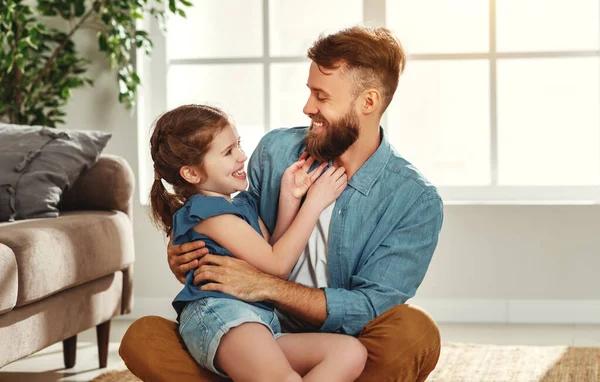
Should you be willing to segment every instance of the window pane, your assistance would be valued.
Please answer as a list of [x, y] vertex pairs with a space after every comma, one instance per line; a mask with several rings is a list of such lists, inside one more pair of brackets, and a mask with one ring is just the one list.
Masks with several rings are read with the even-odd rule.
[[436, 185], [490, 185], [490, 174], [489, 81], [489, 63], [480, 59], [466, 61], [410, 61], [401, 79], [394, 100], [388, 110], [388, 135], [392, 143], [404, 157], [418, 168]]
[[598, 21], [599, 17], [598, 0], [501, 0], [496, 2], [497, 6], [497, 51], [548, 51], [598, 49]]
[[264, 133], [263, 100], [263, 69], [261, 64], [230, 64], [228, 65], [175, 65], [170, 67], [167, 80], [167, 103], [169, 109], [188, 103], [205, 103], [222, 108], [233, 116], [242, 140], [242, 146], [249, 156]]
[[187, 18], [173, 16], [169, 19], [167, 37], [168, 59], [197, 58], [240, 57], [249, 57], [262, 56], [263, 36], [262, 0], [195, 0], [193, 6], [185, 9]]
[[600, 171], [599, 86], [598, 70], [599, 64], [598, 58], [563, 58], [559, 59], [537, 59], [501, 60], [498, 64], [498, 137], [499, 185], [592, 185], [600, 183]]
[[363, 22], [362, 0], [305, 0], [301, 1], [287, 0], [269, 0], [270, 55], [275, 56], [305, 56], [308, 48], [318, 38], [321, 33], [330, 33], [342, 28], [359, 24]]
[[409, 54], [431, 53], [487, 52], [489, 48], [489, 2], [484, 0], [386, 0], [386, 24], [399, 39]]
[[271, 107], [270, 111], [271, 119], [271, 128], [302, 126], [309, 124], [309, 119], [302, 111], [310, 93], [306, 85], [308, 76], [309, 66], [309, 60], [305, 63], [293, 63], [271, 64], [271, 81], [270, 85], [271, 93]]

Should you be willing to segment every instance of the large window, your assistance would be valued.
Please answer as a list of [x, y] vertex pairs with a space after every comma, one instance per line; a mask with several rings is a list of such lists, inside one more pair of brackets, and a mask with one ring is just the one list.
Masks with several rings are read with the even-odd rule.
[[[600, 197], [600, 116], [599, 0], [210, 0], [196, 0], [186, 19], [170, 18], [166, 38], [154, 30], [157, 47], [148, 69], [151, 86], [147, 90], [141, 130], [147, 134], [149, 117], [183, 103], [208, 103], [221, 106], [232, 114], [237, 123], [246, 151], [252, 152], [263, 134], [271, 129], [309, 124], [308, 118], [301, 113], [309, 91], [306, 87], [309, 63], [305, 51], [320, 34], [359, 23], [390, 28], [405, 46], [409, 59], [394, 99], [382, 121], [392, 145], [438, 186], [446, 201], [598, 201]], [[149, 169], [142, 177], [142, 189], [146, 189], [151, 173]], [[145, 149], [148, 141], [144, 138], [139, 147]]]

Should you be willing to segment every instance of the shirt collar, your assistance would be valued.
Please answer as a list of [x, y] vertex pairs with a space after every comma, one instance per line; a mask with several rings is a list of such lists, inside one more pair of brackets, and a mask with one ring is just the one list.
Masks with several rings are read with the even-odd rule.
[[392, 149], [382, 127], [380, 126], [380, 132], [381, 142], [378, 148], [358, 170], [351, 178], [348, 183], [352, 187], [364, 195], [368, 195], [373, 185], [386, 167], [392, 153]]

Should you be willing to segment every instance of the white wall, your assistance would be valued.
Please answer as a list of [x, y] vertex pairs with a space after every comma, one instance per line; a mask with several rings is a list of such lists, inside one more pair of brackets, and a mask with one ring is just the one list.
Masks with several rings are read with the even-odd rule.
[[[499, 206], [449, 205], [445, 207], [445, 221], [439, 245], [425, 280], [414, 300], [430, 311], [435, 318], [441, 321], [520, 322], [600, 322], [600, 233], [600, 206], [527, 206], [503, 205]], [[78, 36], [79, 48], [96, 62], [89, 74], [96, 80], [96, 87], [77, 90], [67, 110], [67, 127], [108, 131], [114, 134], [105, 152], [124, 156], [137, 174], [137, 125], [135, 116], [126, 111], [117, 101], [116, 75], [108, 70], [102, 55], [95, 51], [95, 37], [91, 31]], [[134, 315], [157, 314], [172, 316], [170, 301], [181, 288], [168, 269], [166, 261], [166, 245], [162, 236], [150, 223], [144, 208], [135, 195], [134, 228], [136, 256], [134, 284], [136, 301]]]
[[446, 205], [445, 220], [439, 244], [426, 277], [417, 294], [415, 301], [430, 311], [434, 316], [446, 321], [575, 323], [600, 323], [600, 205]]
[[[88, 74], [95, 82], [95, 86], [74, 90], [72, 99], [67, 108], [66, 127], [70, 129], [80, 129], [110, 131], [113, 135], [104, 152], [122, 156], [128, 161], [137, 177], [138, 172], [137, 119], [135, 114], [126, 110], [124, 106], [118, 103], [118, 90], [116, 72], [110, 70], [103, 54], [97, 51], [96, 39], [92, 30], [83, 30], [76, 35], [76, 43], [81, 52], [94, 62]], [[166, 316], [172, 316], [171, 300], [180, 289], [180, 285], [168, 268], [166, 260], [166, 242], [161, 234], [151, 223], [145, 208], [140, 202], [137, 190], [134, 195], [133, 219], [136, 261], [134, 268], [134, 285], [136, 304], [134, 314], [138, 316], [149, 314], [160, 314]], [[159, 302], [144, 299], [164, 298]]]

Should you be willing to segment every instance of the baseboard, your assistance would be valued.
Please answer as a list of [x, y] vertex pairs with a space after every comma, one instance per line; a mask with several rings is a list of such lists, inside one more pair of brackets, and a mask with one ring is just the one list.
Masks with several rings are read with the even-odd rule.
[[438, 299], [416, 298], [408, 301], [423, 308], [433, 316], [435, 320], [441, 323], [498, 323], [533, 324], [600, 324], [600, 300], [552, 299]]
[[158, 298], [136, 297], [134, 295], [134, 301], [132, 313], [125, 315], [116, 317], [115, 319], [126, 320], [134, 320], [146, 316], [152, 315], [159, 316], [172, 320], [176, 320], [176, 314], [171, 304], [172, 302], [172, 298]]
[[[432, 315], [438, 323], [497, 323], [562, 324], [600, 324], [600, 300], [534, 299], [438, 299], [414, 298], [408, 302], [420, 306]], [[176, 315], [171, 305], [172, 299], [168, 298], [157, 298], [135, 297], [133, 310], [131, 314], [120, 316], [116, 319], [132, 320], [149, 315], [155, 315], [174, 320]]]

